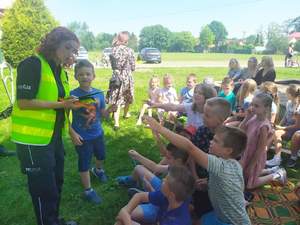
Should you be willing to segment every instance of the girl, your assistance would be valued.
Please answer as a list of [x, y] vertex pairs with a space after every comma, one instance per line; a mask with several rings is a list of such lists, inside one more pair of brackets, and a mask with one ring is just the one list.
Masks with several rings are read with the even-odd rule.
[[233, 80], [235, 82], [237, 82], [239, 79], [241, 74], [241, 70], [238, 60], [234, 58], [232, 58], [231, 60], [230, 58], [229, 65], [229, 70], [227, 76]]
[[272, 124], [274, 124], [276, 119], [278, 108], [279, 103], [278, 90], [277, 86], [274, 82], [266, 81], [260, 85], [259, 90], [260, 92], [270, 94], [273, 99], [272, 105], [270, 118], [269, 118]]
[[247, 190], [248, 189], [252, 189], [260, 186], [274, 180], [279, 180], [283, 185], [286, 181], [286, 172], [283, 168], [281, 169], [276, 168], [268, 169], [264, 170], [267, 154], [267, 149], [269, 144], [272, 139], [272, 127], [267, 115], [271, 113], [272, 101], [271, 96], [265, 93], [258, 93], [253, 99], [251, 105], [246, 112], [246, 115], [240, 126], [246, 133], [248, 138], [247, 143], [246, 149], [243, 153], [240, 161], [244, 171], [244, 177]]
[[294, 133], [298, 130], [300, 130], [300, 116], [297, 112], [297, 108], [299, 104], [297, 100], [297, 99], [300, 94], [300, 90], [298, 89], [297, 91], [297, 86], [293, 84], [292, 84], [286, 89], [286, 93], [288, 100], [286, 104], [286, 111], [284, 116], [281, 122], [280, 121], [280, 126], [276, 126], [275, 137], [274, 135], [275, 149], [275, 154], [273, 158], [273, 159], [267, 161], [267, 166], [279, 166], [281, 162], [281, 155], [282, 139], [287, 140], [291, 140], [292, 137]]
[[[158, 103], [159, 97], [159, 84], [160, 80], [159, 79], [157, 76], [153, 76], [149, 81], [149, 86], [148, 93], [149, 99], [147, 100], [154, 103]], [[141, 125], [142, 123], [142, 118], [144, 114], [146, 109], [148, 109], [148, 114], [151, 118], [152, 116], [152, 110], [147, 103], [144, 103], [142, 108], [137, 122], [136, 125]]]
[[171, 103], [161, 104], [162, 103], [151, 104], [152, 109], [153, 108], [160, 108], [169, 111], [185, 112], [187, 115], [187, 122], [186, 127], [193, 126], [197, 129], [198, 127], [203, 125], [203, 118], [202, 120], [203, 108], [205, 103], [207, 99], [214, 97], [216, 97], [217, 94], [215, 89], [210, 85], [204, 84], [197, 84], [194, 89], [193, 101], [192, 103], [178, 104]]
[[253, 79], [256, 81], [257, 85], [259, 85], [263, 83], [264, 82], [269, 81], [274, 82], [276, 78], [276, 73], [274, 69], [274, 65], [272, 57], [268, 56], [263, 56], [261, 62], [258, 66], [259, 68], [260, 66], [260, 70], [258, 71]]

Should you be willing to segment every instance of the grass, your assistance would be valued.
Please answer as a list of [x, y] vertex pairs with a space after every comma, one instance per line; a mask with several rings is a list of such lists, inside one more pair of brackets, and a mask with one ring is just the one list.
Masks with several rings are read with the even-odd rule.
[[[92, 176], [92, 186], [103, 197], [103, 203], [99, 206], [94, 206], [82, 200], [81, 196], [82, 190], [77, 169], [77, 156], [73, 146], [68, 137], [64, 139], [66, 152], [65, 163], [65, 181], [63, 189], [61, 208], [61, 215], [68, 219], [73, 219], [77, 221], [82, 225], [102, 225], [113, 224], [114, 219], [121, 207], [127, 203], [128, 199], [126, 190], [118, 186], [114, 180], [117, 176], [129, 174], [133, 167], [133, 165], [127, 154], [128, 150], [133, 148], [152, 159], [158, 161], [159, 157], [158, 150], [153, 140], [149, 129], [135, 127], [135, 123], [143, 100], [147, 98], [146, 90], [148, 81], [151, 75], [156, 74], [162, 77], [164, 73], [169, 73], [173, 75], [175, 79], [175, 86], [177, 90], [184, 86], [186, 75], [192, 72], [198, 74], [200, 82], [207, 74], [214, 75], [215, 80], [221, 80], [224, 75], [227, 71], [227, 68], [155, 68], [151, 69], [138, 70], [134, 73], [135, 85], [135, 102], [131, 108], [132, 116], [129, 120], [121, 120], [121, 129], [116, 132], [112, 130], [112, 121], [104, 121], [103, 126], [105, 133], [107, 152], [107, 158], [105, 162], [105, 168], [110, 179], [108, 183], [104, 184], [100, 184]], [[27, 190], [27, 184], [26, 177], [20, 173], [19, 162], [15, 156], [8, 158], [0, 158], [0, 190], [2, 191], [0, 205], [0, 224], [21, 225], [35, 224], [35, 219], [30, 197]], [[97, 69], [94, 83], [94, 87], [106, 90], [111, 73], [110, 69]], [[3, 140], [4, 145], [9, 149], [15, 149], [14, 144], [9, 141], [10, 125], [10, 119], [0, 121], [0, 144]], [[277, 70], [277, 79], [283, 79], [290, 78], [299, 79], [299, 69], [289, 69], [281, 68]], [[0, 84], [0, 111], [8, 105], [3, 88]], [[300, 165], [298, 163], [298, 168], [289, 170], [289, 175], [293, 180], [300, 179], [299, 169]], [[71, 88], [77, 87], [77, 83], [70, 72], [70, 80]]]

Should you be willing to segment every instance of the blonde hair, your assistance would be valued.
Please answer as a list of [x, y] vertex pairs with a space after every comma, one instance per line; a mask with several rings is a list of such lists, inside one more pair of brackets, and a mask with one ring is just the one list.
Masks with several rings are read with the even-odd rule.
[[263, 56], [261, 60], [266, 66], [267, 67], [270, 69], [274, 69], [274, 65], [273, 60], [271, 56]]
[[229, 67], [231, 68], [230, 64], [235, 65], [237, 66], [234, 68], [240, 68], [240, 66], [238, 60], [235, 58], [231, 58], [229, 62]]
[[253, 94], [257, 87], [257, 86], [256, 82], [252, 79], [246, 79], [240, 88], [238, 92], [236, 97], [237, 97], [238, 106], [242, 106], [245, 98], [249, 96], [249, 94]]
[[278, 106], [279, 102], [278, 92], [278, 88], [276, 84], [275, 83], [270, 81], [265, 81], [267, 82], [263, 82], [260, 86], [260, 88], [259, 88], [261, 92], [265, 93], [270, 94], [273, 99], [274, 103]]
[[233, 80], [232, 79], [228, 77], [224, 77], [221, 84], [224, 85], [233, 85]]
[[157, 80], [158, 85], [159, 84], [160, 80], [158, 76], [157, 75], [153, 75], [150, 79], [148, 84], [150, 89], [151, 83], [152, 82], [154, 81], [152, 80]]
[[166, 73], [163, 77], [163, 82], [164, 82], [168, 79], [170, 79], [173, 84], [173, 79], [172, 75], [167, 73], [167, 75]]
[[297, 98], [299, 95], [299, 90], [295, 84], [290, 84], [288, 88], [287, 87], [286, 92], [290, 94], [293, 98]]
[[127, 45], [129, 38], [129, 32], [127, 31], [123, 31], [119, 33], [114, 37], [114, 38], [112, 42], [112, 46], [116, 47], [115, 46], [123, 45]]
[[197, 82], [197, 78], [196, 74], [192, 73], [191, 73], [187, 76], [187, 80], [190, 79], [194, 79], [192, 80], [196, 83]]

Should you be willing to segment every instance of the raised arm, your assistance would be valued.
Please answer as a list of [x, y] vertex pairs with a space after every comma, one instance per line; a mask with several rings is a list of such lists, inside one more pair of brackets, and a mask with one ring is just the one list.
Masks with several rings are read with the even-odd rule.
[[70, 97], [69, 99], [66, 99], [62, 101], [52, 101], [54, 102], [41, 100], [33, 99], [19, 99], [18, 98], [17, 103], [20, 109], [24, 110], [41, 109], [54, 109], [65, 108], [69, 109], [72, 108], [76, 108], [76, 105], [75, 107], [74, 102], [78, 101], [78, 99], [74, 97]]
[[159, 133], [167, 139], [173, 144], [179, 148], [188, 152], [195, 160], [199, 165], [205, 168], [207, 168], [208, 164], [208, 158], [207, 154], [195, 146], [191, 141], [184, 137], [173, 132], [162, 126], [154, 119], [150, 117], [145, 117], [146, 121], [150, 126], [153, 130]]
[[168, 103], [162, 104], [164, 103], [154, 103], [148, 102], [148, 103], [151, 107], [152, 108], [160, 108], [165, 110], [166, 111], [172, 111], [185, 112], [185, 108], [183, 104], [178, 104]]

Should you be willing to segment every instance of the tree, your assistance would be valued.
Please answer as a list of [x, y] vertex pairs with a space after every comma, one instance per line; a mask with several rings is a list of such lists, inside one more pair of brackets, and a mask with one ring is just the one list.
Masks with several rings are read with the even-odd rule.
[[194, 51], [194, 48], [196, 44], [196, 40], [193, 36], [191, 32], [175, 32], [171, 34], [168, 50], [168, 51], [175, 52], [190, 52]]
[[161, 25], [156, 25], [152, 26], [148, 26], [143, 28], [140, 33], [139, 38], [140, 36], [139, 45], [139, 49], [141, 49], [145, 47], [154, 47], [159, 49], [160, 50], [167, 50], [169, 43], [169, 39], [171, 35], [171, 32], [166, 28]]
[[275, 23], [271, 23], [268, 27], [267, 38], [267, 43], [266, 47], [269, 52], [272, 53], [285, 53], [288, 45], [288, 39], [286, 35], [283, 31], [283, 28], [279, 25]]
[[295, 43], [294, 48], [294, 50], [298, 52], [300, 52], [300, 40], [299, 40]]
[[210, 45], [211, 46], [214, 42], [215, 40], [215, 36], [214, 33], [213, 33], [208, 25], [207, 25], [201, 30], [200, 35], [200, 45], [204, 50], [208, 50]]
[[99, 49], [97, 50], [103, 49], [109, 47], [111, 47], [113, 38], [114, 38], [114, 35], [107, 33], [102, 33], [98, 34], [95, 38], [95, 49]]
[[4, 16], [2, 20], [2, 34], [1, 47], [3, 50], [6, 60], [15, 68], [21, 60], [35, 53], [35, 49], [39, 44], [42, 37], [51, 30], [58, 25], [58, 24], [45, 6], [43, 0], [16, 0], [10, 9], [4, 12]]
[[73, 21], [75, 22], [71, 22], [68, 26], [68, 28], [76, 34], [79, 39], [82, 46], [83, 46], [88, 50], [93, 50], [95, 47], [95, 39], [94, 34], [90, 31], [88, 26], [85, 22], [81, 23], [82, 22]]
[[300, 16], [297, 17], [293, 19], [288, 22], [288, 28], [290, 31], [290, 33], [296, 32], [300, 32]]
[[245, 42], [247, 45], [251, 45], [256, 46], [257, 36], [258, 35], [248, 35], [250, 36], [246, 37]]
[[129, 36], [128, 47], [132, 48], [135, 52], [136, 51], [138, 50], [138, 41], [137, 36], [133, 33], [132, 32]]
[[224, 43], [227, 37], [228, 33], [225, 27], [222, 22], [217, 21], [213, 21], [208, 25], [212, 32], [214, 33], [215, 37], [215, 47], [217, 51], [221, 45], [222, 46]]

